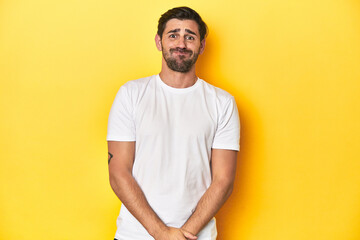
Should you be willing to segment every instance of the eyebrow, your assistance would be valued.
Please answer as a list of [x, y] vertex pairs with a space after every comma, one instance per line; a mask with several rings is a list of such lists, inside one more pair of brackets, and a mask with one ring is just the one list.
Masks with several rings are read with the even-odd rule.
[[[176, 29], [171, 30], [167, 33], [173, 33], [180, 32], [180, 29], [178, 28]], [[185, 29], [186, 32], [194, 35], [196, 36], [198, 35], [194, 32], [188, 29]]]

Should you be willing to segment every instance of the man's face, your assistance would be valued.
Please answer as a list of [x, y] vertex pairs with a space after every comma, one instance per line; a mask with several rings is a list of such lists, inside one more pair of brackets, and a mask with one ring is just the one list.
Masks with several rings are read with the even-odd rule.
[[203, 52], [205, 44], [205, 40], [200, 41], [200, 36], [198, 28], [198, 24], [192, 20], [188, 20], [170, 19], [166, 24], [165, 29], [163, 33], [162, 40], [157, 34], [156, 38], [156, 42], [158, 49], [162, 51], [163, 58], [170, 69], [174, 71], [179, 72], [185, 73], [190, 71], [194, 65], [197, 60], [199, 54]]

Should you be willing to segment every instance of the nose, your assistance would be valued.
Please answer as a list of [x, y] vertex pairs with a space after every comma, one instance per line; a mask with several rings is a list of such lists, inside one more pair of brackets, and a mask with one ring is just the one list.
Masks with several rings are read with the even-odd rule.
[[178, 41], [178, 47], [181, 48], [186, 48], [186, 43], [185, 38], [181, 37], [180, 37]]

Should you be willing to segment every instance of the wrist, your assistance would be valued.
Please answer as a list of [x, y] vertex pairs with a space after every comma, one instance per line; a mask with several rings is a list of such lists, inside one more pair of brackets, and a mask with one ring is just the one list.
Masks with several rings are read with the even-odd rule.
[[149, 234], [155, 239], [159, 239], [161, 235], [162, 235], [170, 229], [165, 225], [166, 224], [160, 223], [158, 224], [154, 224], [148, 231]]
[[198, 233], [194, 230], [196, 229], [191, 228], [190, 226], [185, 223], [180, 229], [190, 233], [193, 235], [195, 235]]

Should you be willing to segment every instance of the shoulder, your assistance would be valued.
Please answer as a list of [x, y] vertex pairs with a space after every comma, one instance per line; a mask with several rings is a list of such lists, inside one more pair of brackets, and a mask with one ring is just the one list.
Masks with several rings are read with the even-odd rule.
[[131, 80], [122, 85], [120, 89], [125, 89], [128, 91], [134, 91], [139, 90], [146, 87], [149, 83], [155, 80], [156, 76], [157, 75], [152, 75], [154, 76], [150, 76], [134, 80]]
[[230, 101], [234, 100], [234, 98], [231, 94], [224, 90], [209, 83], [201, 79], [200, 80], [202, 81], [204, 90], [205, 92], [206, 90], [206, 94], [210, 96], [215, 98], [217, 102], [221, 104], [225, 104], [229, 102]]
[[122, 85], [119, 90], [118, 90], [114, 101], [120, 103], [120, 102], [125, 103], [128, 105], [134, 106], [138, 101], [144, 93], [147, 88], [148, 85], [156, 79], [156, 75], [151, 76], [133, 80], [131, 80]]
[[143, 93], [144, 93], [145, 89], [149, 86], [151, 82], [155, 82], [156, 76], [157, 75], [152, 75], [154, 76], [150, 76], [134, 80], [131, 80], [122, 85], [118, 91], [117, 95], [123, 95], [130, 98], [136, 98]]

